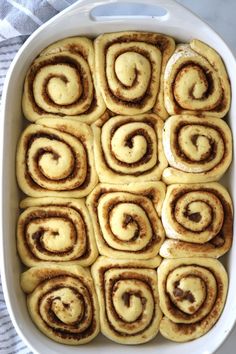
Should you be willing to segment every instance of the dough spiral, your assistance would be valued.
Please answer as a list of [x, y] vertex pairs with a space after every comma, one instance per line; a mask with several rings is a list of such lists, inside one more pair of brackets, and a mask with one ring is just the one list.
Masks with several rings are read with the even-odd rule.
[[25, 209], [18, 219], [17, 236], [17, 244], [18, 252], [23, 263], [28, 266], [36, 266], [46, 262], [62, 262], [65, 264], [78, 264], [84, 266], [90, 265], [94, 262], [98, 255], [91, 220], [83, 199], [54, 198], [46, 197], [44, 198], [27, 198], [20, 203], [21, 208]]
[[115, 342], [123, 344], [139, 344], [147, 342], [156, 336], [159, 329], [159, 325], [162, 315], [159, 306], [156, 271], [154, 270], [160, 263], [159, 256], [152, 260], [141, 261], [115, 260], [100, 256], [92, 267], [92, 274], [97, 292], [100, 309], [100, 314], [101, 330], [103, 334]]
[[97, 183], [97, 175], [95, 170], [93, 153], [92, 148], [93, 135], [90, 127], [83, 123], [71, 120], [51, 119], [44, 118], [37, 121], [37, 124], [29, 125], [22, 134], [18, 144], [16, 164], [16, 170], [18, 183], [23, 192], [32, 197], [58, 196], [59, 197], [73, 197], [78, 198], [87, 195]]
[[163, 152], [162, 139], [162, 132], [163, 122], [159, 117], [153, 114], [145, 114], [134, 116], [114, 116], [104, 123], [102, 119], [97, 121], [93, 126], [94, 138], [94, 149], [96, 169], [101, 182], [123, 183], [150, 181], [156, 181], [160, 179], [164, 168], [167, 167], [167, 162]]
[[35, 121], [46, 116], [49, 118], [55, 117], [57, 118], [69, 116], [89, 124], [93, 122], [103, 114], [106, 108], [102, 97], [98, 87], [97, 87], [94, 75], [95, 68], [94, 59], [94, 50], [92, 40], [82, 37], [73, 37], [61, 40], [51, 45], [42, 52], [39, 57], [34, 60], [26, 76], [22, 104], [24, 116], [31, 121]]
[[34, 267], [23, 273], [21, 277], [21, 285], [23, 290], [27, 295], [27, 303], [30, 314], [33, 321], [40, 330], [47, 336], [57, 342], [70, 345], [76, 345], [88, 343], [99, 334], [99, 312], [97, 299], [92, 279], [88, 270], [77, 265], [67, 266], [53, 265]]
[[182, 44], [177, 46], [176, 50], [168, 62], [164, 76], [164, 93], [165, 107], [170, 115], [179, 114], [194, 114], [202, 116], [206, 116], [222, 118], [226, 115], [230, 107], [231, 93], [229, 79], [224, 65], [221, 58], [217, 52], [206, 44], [198, 40], [193, 40], [188, 44]]
[[168, 184], [177, 183], [196, 183], [217, 181], [221, 178], [228, 168], [232, 159], [232, 135], [229, 127], [224, 121], [213, 118], [200, 118], [193, 116], [180, 115], [170, 117], [165, 123], [163, 131], [163, 145], [165, 154], [170, 166], [163, 171], [163, 181]]
[[217, 321], [223, 309], [226, 298], [228, 286], [228, 279], [227, 274], [222, 264], [217, 260], [209, 258], [183, 258], [172, 260], [164, 260], [158, 269], [158, 286], [160, 302], [160, 307], [164, 314], [160, 324], [160, 331], [163, 336], [173, 341], [180, 342], [186, 342], [197, 338], [203, 335], [209, 331]]
[[114, 258], [139, 259], [148, 259], [156, 256], [164, 239], [164, 231], [159, 217], [165, 194], [165, 185], [161, 182], [151, 182], [147, 183], [138, 183], [122, 185], [106, 184], [99, 184], [87, 198], [87, 204], [93, 223], [97, 243], [100, 254]]
[[167, 192], [162, 211], [162, 220], [166, 235], [170, 238], [165, 240], [161, 248], [160, 253], [164, 258], [197, 257], [219, 257], [226, 253], [231, 247], [233, 234], [233, 211], [232, 202], [229, 194], [225, 188], [218, 183], [207, 183], [205, 184], [180, 184], [172, 185], [167, 188]]
[[117, 114], [122, 114], [131, 115], [143, 113], [153, 109], [161, 118], [166, 118], [167, 114], [163, 102], [163, 77], [166, 63], [176, 47], [173, 39], [162, 34], [142, 32], [121, 32], [119, 33], [110, 33], [101, 35], [95, 39], [95, 50], [96, 72], [97, 81], [102, 93], [105, 102], [108, 108], [113, 112]]

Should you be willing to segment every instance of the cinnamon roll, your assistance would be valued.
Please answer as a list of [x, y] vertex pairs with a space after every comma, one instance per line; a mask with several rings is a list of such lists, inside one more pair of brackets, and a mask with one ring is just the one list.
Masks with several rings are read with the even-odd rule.
[[161, 182], [151, 182], [147, 183], [138, 183], [121, 185], [107, 184], [99, 184], [87, 198], [87, 204], [92, 220], [97, 244], [100, 254], [114, 258], [139, 259], [147, 259], [156, 256], [164, 239], [164, 231], [159, 217], [165, 194], [165, 185]]
[[165, 123], [163, 131], [163, 143], [165, 155], [171, 167], [165, 169], [162, 177], [164, 182], [168, 184], [177, 183], [196, 183], [217, 181], [221, 178], [228, 168], [232, 159], [232, 137], [230, 129], [224, 121], [213, 118], [198, 118], [194, 116], [181, 115], [170, 117]]
[[153, 114], [144, 114], [135, 116], [116, 116], [111, 118], [107, 121], [99, 120], [93, 125], [94, 139], [94, 149], [96, 169], [101, 182], [124, 183], [150, 181], [155, 181], [159, 180], [165, 167], [167, 167], [167, 162], [163, 152], [162, 139], [162, 132], [163, 122], [159, 117]]
[[63, 197], [73, 197], [78, 198], [88, 195], [97, 182], [97, 176], [94, 165], [94, 158], [92, 148], [93, 140], [93, 136], [91, 128], [85, 124], [77, 121], [67, 120], [42, 118], [35, 124], [29, 125], [22, 134], [18, 144], [16, 163], [16, 170], [18, 183], [23, 192], [28, 195], [34, 197], [54, 196]]
[[66, 118], [69, 116], [89, 124], [93, 122], [102, 115], [106, 108], [99, 89], [96, 84], [96, 79], [94, 73], [94, 50], [92, 40], [82, 37], [73, 37], [56, 42], [47, 48], [35, 59], [27, 73], [24, 86], [24, 90], [22, 102], [23, 112], [26, 118], [31, 121], [35, 121], [46, 116], [49, 117]]
[[18, 252], [23, 263], [29, 267], [40, 265], [46, 262], [60, 262], [73, 264], [73, 263], [85, 266], [91, 265], [97, 257], [98, 253], [95, 241], [91, 220], [87, 209], [85, 205], [84, 200], [80, 199], [56, 198], [44, 197], [46, 198], [27, 198], [21, 202], [20, 207], [25, 209], [18, 219], [17, 236], [17, 244]]
[[158, 269], [158, 287], [160, 302], [160, 307], [164, 314], [160, 324], [160, 333], [168, 339], [178, 342], [186, 342], [197, 338], [208, 332], [215, 324], [219, 318], [223, 309], [226, 298], [228, 286], [228, 279], [226, 271], [221, 263], [217, 260], [209, 258], [184, 258], [172, 260], [164, 260]]
[[187, 44], [178, 45], [174, 53], [167, 64], [164, 76], [164, 93], [165, 107], [170, 115], [179, 114], [195, 114], [201, 116], [206, 116], [222, 118], [226, 115], [230, 107], [231, 93], [229, 79], [224, 65], [221, 58], [217, 52], [206, 44], [196, 39]]
[[99, 332], [100, 327], [99, 322], [99, 311], [97, 299], [92, 279], [88, 270], [77, 265], [66, 266], [56, 265], [46, 265], [32, 268], [23, 273], [21, 277], [21, 285], [23, 290], [27, 295], [27, 303], [29, 312], [32, 320], [40, 330], [48, 337], [57, 342], [70, 345], [75, 345], [84, 344], [90, 342]]
[[125, 344], [139, 344], [147, 342], [154, 338], [158, 332], [159, 328], [159, 324], [162, 316], [159, 306], [158, 292], [156, 270], [153, 269], [158, 267], [160, 263], [160, 258], [156, 257], [155, 259], [142, 261], [119, 260], [111, 259], [104, 257], [99, 257], [91, 269], [98, 297], [100, 308], [100, 314], [101, 332], [110, 339], [118, 343]]
[[227, 252], [231, 248], [233, 233], [233, 211], [232, 202], [229, 194], [225, 188], [218, 183], [207, 183], [205, 184], [180, 184], [172, 185], [168, 187], [162, 210], [162, 220], [165, 231], [169, 239], [165, 240], [160, 250], [160, 255], [166, 258], [194, 257], [213, 257], [218, 258]]
[[167, 62], [176, 47], [173, 39], [165, 35], [161, 34], [144, 32], [120, 32], [100, 35], [95, 41], [95, 60], [97, 81], [102, 93], [105, 102], [108, 108], [113, 112], [117, 114], [133, 115], [143, 113], [153, 109], [161, 118], [167, 118], [168, 115], [164, 107], [163, 90], [163, 80], [164, 72]]

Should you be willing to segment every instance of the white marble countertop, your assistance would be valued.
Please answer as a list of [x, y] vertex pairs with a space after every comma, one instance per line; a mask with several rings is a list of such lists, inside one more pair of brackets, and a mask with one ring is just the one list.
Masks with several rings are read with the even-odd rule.
[[[236, 11], [236, 0], [176, 0], [185, 6], [195, 13], [209, 24], [215, 30], [219, 33], [224, 40], [229, 46], [236, 56], [236, 34], [235, 36], [236, 21], [235, 17]], [[236, 326], [227, 339], [224, 343], [218, 350], [215, 354], [231, 354], [236, 352]], [[203, 354], [200, 351], [199, 354]]]

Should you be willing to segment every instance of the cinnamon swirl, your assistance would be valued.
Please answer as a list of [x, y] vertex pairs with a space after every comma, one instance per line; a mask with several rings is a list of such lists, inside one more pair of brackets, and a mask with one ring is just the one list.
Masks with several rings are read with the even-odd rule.
[[165, 123], [163, 131], [163, 143], [165, 155], [171, 167], [165, 169], [162, 177], [164, 182], [168, 184], [177, 183], [196, 183], [217, 181], [221, 178], [228, 168], [232, 159], [232, 137], [230, 129], [226, 123], [222, 120], [211, 118], [199, 118], [194, 116], [180, 115], [170, 117]]
[[222, 264], [217, 260], [210, 258], [183, 258], [172, 260], [164, 260], [158, 269], [158, 287], [161, 309], [165, 315], [162, 319], [160, 325], [160, 331], [163, 336], [173, 341], [180, 342], [186, 342], [197, 338], [203, 335], [209, 331], [217, 321], [223, 309], [226, 298], [228, 286], [228, 279], [227, 274]]
[[22, 134], [18, 144], [16, 164], [16, 170], [18, 183], [23, 192], [28, 195], [34, 197], [54, 196], [63, 197], [82, 197], [88, 195], [97, 182], [97, 176], [94, 165], [94, 158], [92, 149], [93, 139], [93, 135], [90, 127], [83, 123], [77, 121], [56, 119], [50, 119], [44, 118], [37, 121], [37, 124], [29, 125]]
[[231, 247], [233, 234], [233, 213], [232, 202], [229, 194], [225, 188], [218, 183], [207, 183], [205, 184], [182, 184], [172, 185], [167, 188], [167, 192], [162, 211], [162, 220], [166, 235], [170, 238], [165, 240], [161, 248], [160, 253], [164, 258], [197, 257], [219, 257], [226, 253]]
[[87, 205], [91, 215], [98, 247], [100, 254], [114, 258], [139, 259], [147, 259], [156, 256], [164, 239], [164, 231], [159, 217], [165, 194], [165, 185], [161, 182], [151, 182], [147, 183], [138, 183], [122, 185], [106, 184], [99, 184], [87, 198]]
[[163, 103], [163, 81], [164, 71], [168, 60], [175, 48], [175, 44], [173, 39], [162, 34], [143, 32], [120, 32], [100, 35], [95, 41], [95, 53], [96, 73], [97, 81], [102, 93], [105, 102], [108, 108], [113, 112], [117, 114], [133, 115], [143, 113], [153, 109], [160, 117], [165, 118], [168, 116]]
[[80, 199], [55, 198], [46, 197], [44, 198], [27, 198], [21, 202], [20, 207], [26, 210], [19, 216], [17, 231], [17, 244], [18, 252], [23, 263], [28, 266], [36, 266], [46, 262], [60, 262], [73, 264], [73, 263], [85, 266], [91, 265], [97, 257], [98, 253], [95, 241], [92, 225], [88, 211], [85, 205], [84, 200]]
[[53, 265], [34, 267], [22, 274], [21, 279], [21, 285], [23, 290], [27, 295], [27, 303], [30, 315], [33, 321], [40, 330], [47, 336], [53, 340], [60, 343], [72, 345], [77, 345], [90, 342], [99, 332], [99, 311], [96, 294], [91, 276], [88, 270], [76, 265], [67, 266]]
[[91, 269], [98, 297], [100, 308], [100, 316], [101, 330], [103, 334], [115, 342], [123, 344], [139, 344], [147, 342], [154, 338], [158, 332], [159, 328], [159, 324], [162, 316], [159, 305], [156, 271], [153, 269], [158, 267], [160, 263], [159, 256], [152, 260], [139, 261], [117, 260], [111, 259], [104, 257], [99, 257]]
[[196, 39], [187, 44], [182, 44], [177, 46], [176, 50], [168, 62], [164, 76], [164, 93], [165, 107], [170, 115], [179, 114], [196, 114], [202, 116], [218, 117], [221, 118], [226, 115], [230, 107], [231, 93], [229, 79], [224, 65], [221, 58], [217, 52], [206, 44]]
[[47, 117], [67, 118], [69, 116], [89, 124], [93, 122], [102, 115], [106, 108], [99, 89], [96, 84], [96, 79], [94, 73], [94, 50], [92, 40], [82, 37], [73, 37], [56, 42], [44, 50], [39, 57], [34, 60], [26, 76], [22, 102], [23, 112], [26, 118], [31, 121], [35, 121], [40, 118]]
[[163, 123], [161, 119], [154, 114], [143, 114], [135, 116], [116, 116], [111, 118], [107, 121], [99, 120], [93, 125], [94, 139], [94, 148], [96, 169], [101, 182], [124, 183], [150, 181], [155, 181], [159, 180], [164, 169], [168, 165], [163, 152], [162, 139], [162, 131]]

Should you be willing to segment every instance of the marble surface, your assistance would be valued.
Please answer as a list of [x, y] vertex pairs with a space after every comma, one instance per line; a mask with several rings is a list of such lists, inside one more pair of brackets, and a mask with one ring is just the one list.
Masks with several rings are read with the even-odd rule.
[[236, 23], [235, 17], [236, 11], [236, 0], [175, 0], [178, 2], [188, 8], [195, 13], [212, 27], [224, 40], [229, 46], [236, 56], [236, 37], [235, 33]]
[[[235, 17], [236, 11], [236, 0], [176, 0], [195, 13], [209, 24], [212, 28], [218, 32], [224, 40], [229, 46], [236, 56], [236, 37], [235, 33], [236, 23]], [[236, 325], [234, 329], [223, 344], [218, 350], [215, 354], [231, 354], [235, 353], [236, 349]], [[204, 349], [203, 348], [199, 350], [199, 354], [203, 353]]]

